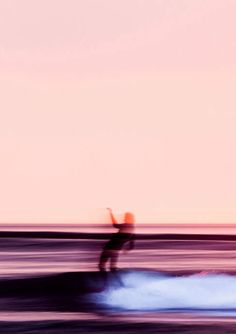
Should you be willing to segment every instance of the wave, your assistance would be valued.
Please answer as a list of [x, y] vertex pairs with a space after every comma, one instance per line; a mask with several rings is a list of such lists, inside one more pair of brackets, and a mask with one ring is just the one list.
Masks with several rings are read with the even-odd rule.
[[97, 306], [90, 302], [88, 297], [89, 295], [103, 291], [106, 287], [107, 279], [102, 276], [99, 272], [66, 272], [68, 273], [52, 274], [32, 277], [10, 278], [2, 278], [0, 281], [0, 311], [74, 311], [88, 312], [95, 311]]
[[196, 310], [210, 311], [213, 310], [236, 311], [236, 277], [232, 275], [217, 273], [209, 273], [203, 272], [196, 274], [175, 277], [171, 275], [166, 275], [161, 273], [146, 271], [129, 271], [118, 274], [118, 278], [103, 291], [92, 296], [95, 302], [113, 310], [117, 309], [125, 311], [174, 311], [187, 310], [191, 311]]
[[0, 310], [54, 310], [95, 311], [99, 310], [110, 311], [137, 311], [141, 312], [152, 311], [225, 311], [236, 314], [236, 276], [222, 273], [195, 273], [189, 274], [177, 273], [164, 273], [148, 270], [136, 270], [123, 270], [113, 273], [85, 272], [73, 272], [27, 278], [5, 279], [0, 279]]
[[37, 276], [33, 277], [27, 277], [8, 279], [10, 278], [4, 278], [0, 280], [0, 297], [32, 297], [54, 295], [66, 295], [68, 296], [72, 294], [86, 294], [90, 293], [97, 292], [104, 290], [107, 281], [105, 277], [98, 272], [69, 272], [67, 273], [63, 273]]

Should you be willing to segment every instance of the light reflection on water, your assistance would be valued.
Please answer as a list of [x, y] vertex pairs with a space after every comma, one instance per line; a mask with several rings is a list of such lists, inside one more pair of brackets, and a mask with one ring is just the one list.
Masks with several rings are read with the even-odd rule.
[[[47, 239], [39, 239], [9, 238], [2, 241], [0, 245], [0, 276], [9, 276], [22, 273], [27, 274], [73, 271], [96, 271], [99, 255], [106, 240], [81, 240]], [[124, 268], [148, 268], [158, 270], [164, 270], [175, 271], [179, 270], [198, 271], [204, 270], [219, 271], [236, 271], [236, 242], [232, 241], [182, 240], [137, 240], [133, 251], [125, 254], [121, 251], [119, 261], [119, 267]]]

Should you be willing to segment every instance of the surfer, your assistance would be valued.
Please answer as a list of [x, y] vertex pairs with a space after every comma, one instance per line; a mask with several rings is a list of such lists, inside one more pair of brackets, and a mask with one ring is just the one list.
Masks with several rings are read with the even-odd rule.
[[124, 216], [124, 223], [118, 224], [110, 208], [106, 208], [109, 212], [113, 227], [118, 229], [118, 232], [113, 234], [111, 238], [105, 245], [101, 254], [99, 264], [99, 270], [102, 272], [106, 271], [106, 264], [110, 259], [110, 271], [117, 271], [117, 264], [119, 252], [126, 243], [127, 245], [127, 250], [132, 250], [134, 247], [134, 225], [135, 221], [133, 213], [126, 212]]

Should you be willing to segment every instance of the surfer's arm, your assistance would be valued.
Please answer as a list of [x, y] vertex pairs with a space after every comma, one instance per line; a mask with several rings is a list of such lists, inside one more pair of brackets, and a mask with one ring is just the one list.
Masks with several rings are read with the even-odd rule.
[[120, 227], [121, 224], [118, 223], [113, 214], [110, 208], [109, 210], [110, 216], [112, 223], [113, 227], [117, 228], [121, 228]]

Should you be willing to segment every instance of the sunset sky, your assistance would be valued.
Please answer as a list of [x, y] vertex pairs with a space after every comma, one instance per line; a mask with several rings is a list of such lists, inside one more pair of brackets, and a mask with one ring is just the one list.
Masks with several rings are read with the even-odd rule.
[[98, 0], [1, 0], [0, 5], [0, 187], [0, 222], [102, 222], [107, 216], [105, 209], [109, 205], [118, 214], [128, 210], [135, 213], [139, 222], [236, 222], [236, 96], [236, 39], [236, 0]]

